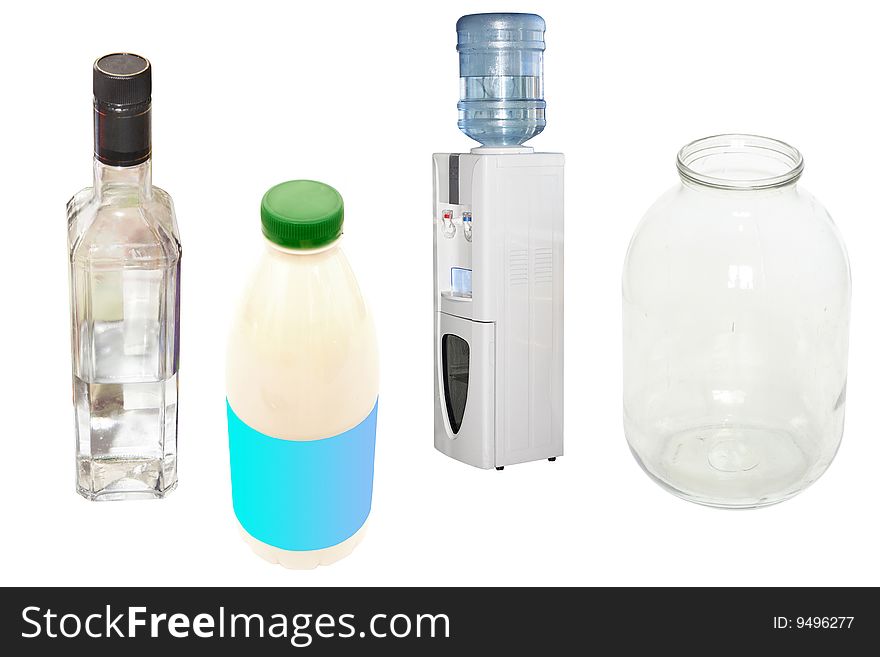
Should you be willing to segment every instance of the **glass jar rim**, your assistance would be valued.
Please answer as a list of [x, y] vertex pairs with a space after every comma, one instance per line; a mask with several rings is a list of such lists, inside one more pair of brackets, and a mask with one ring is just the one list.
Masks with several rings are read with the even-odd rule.
[[803, 157], [797, 149], [782, 141], [757, 135], [732, 133], [712, 136], [690, 142], [679, 151], [677, 158], [677, 168], [683, 180], [716, 189], [733, 190], [757, 190], [777, 188], [796, 182], [802, 174], [804, 166]]

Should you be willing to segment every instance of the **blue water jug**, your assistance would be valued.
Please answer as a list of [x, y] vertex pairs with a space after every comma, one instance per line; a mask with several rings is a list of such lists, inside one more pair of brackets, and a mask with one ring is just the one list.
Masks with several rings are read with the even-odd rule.
[[506, 147], [520, 145], [541, 132], [546, 125], [545, 112], [546, 104], [543, 98], [543, 61], [545, 22], [540, 16], [532, 14], [502, 13], [464, 15], [457, 23], [460, 76], [459, 128], [467, 135], [487, 147]]

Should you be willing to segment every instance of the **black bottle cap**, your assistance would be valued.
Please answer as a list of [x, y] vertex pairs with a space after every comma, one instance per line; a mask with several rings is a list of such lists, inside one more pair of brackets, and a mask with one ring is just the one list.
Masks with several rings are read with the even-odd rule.
[[126, 107], [141, 105], [150, 102], [151, 94], [151, 66], [147, 59], [138, 55], [127, 53], [116, 53], [103, 56], [95, 61], [93, 69], [93, 93], [96, 104]]
[[104, 56], [96, 60], [93, 67], [93, 84], [95, 127], [95, 155], [99, 161], [112, 166], [131, 166], [143, 163], [151, 157], [151, 65], [146, 58], [128, 53], [116, 53]]

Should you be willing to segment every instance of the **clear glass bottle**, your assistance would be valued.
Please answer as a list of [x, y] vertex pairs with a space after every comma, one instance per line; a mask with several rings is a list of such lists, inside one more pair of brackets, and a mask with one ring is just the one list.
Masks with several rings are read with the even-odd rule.
[[152, 185], [150, 152], [151, 68], [147, 59], [126, 53], [103, 56], [94, 64], [95, 149], [94, 186], [78, 193], [67, 203], [69, 248], [73, 378], [76, 438], [76, 491], [90, 500], [162, 498], [177, 485], [177, 412], [181, 249], [172, 201], [168, 194]]
[[850, 271], [844, 244], [824, 207], [797, 185], [804, 164], [799, 151], [777, 140], [747, 135], [723, 135], [695, 141], [679, 151], [678, 166], [681, 181], [650, 209], [631, 240], [623, 272], [624, 419], [627, 441], [640, 464], [651, 477], [675, 494], [695, 502], [722, 507], [757, 507], [788, 499], [815, 481], [830, 464], [840, 444], [844, 423], [850, 300]]

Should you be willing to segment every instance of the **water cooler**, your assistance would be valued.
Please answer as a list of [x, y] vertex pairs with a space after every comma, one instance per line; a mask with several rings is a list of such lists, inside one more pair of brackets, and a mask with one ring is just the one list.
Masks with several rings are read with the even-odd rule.
[[434, 360], [435, 448], [454, 459], [484, 469], [543, 459], [554, 460], [563, 453], [563, 187], [564, 155], [557, 153], [538, 153], [523, 144], [546, 126], [542, 84], [545, 20], [532, 14], [481, 14], [462, 17], [457, 24], [461, 90], [459, 128], [482, 145], [466, 153], [440, 153], [433, 155], [434, 271], [435, 349]]

